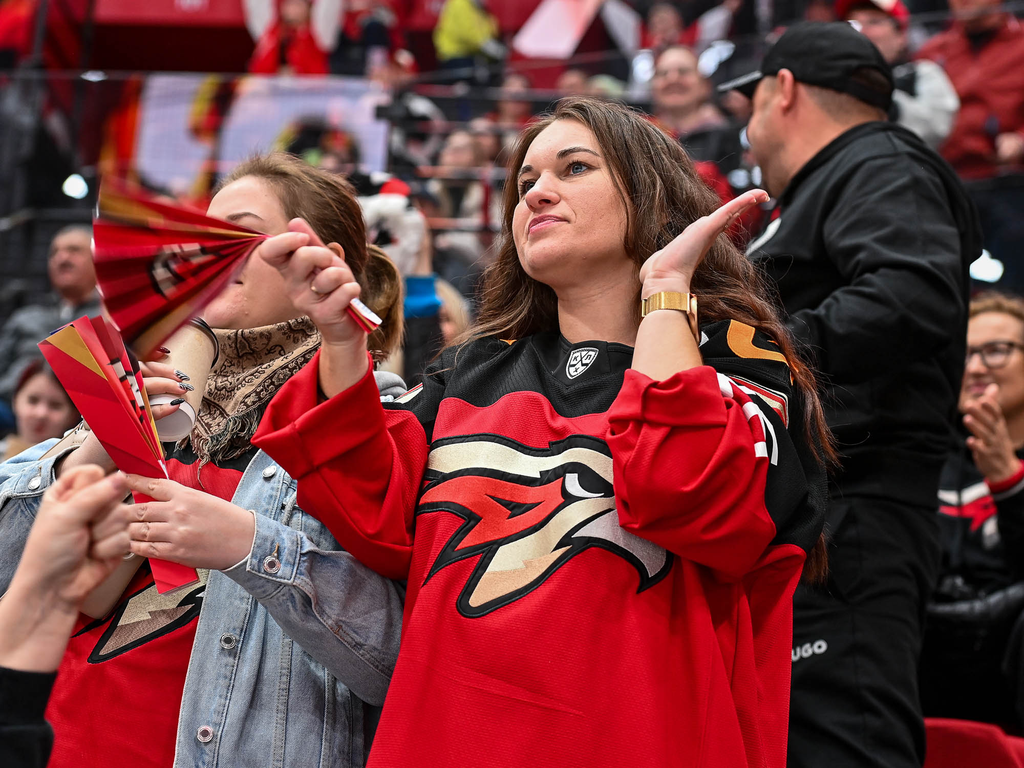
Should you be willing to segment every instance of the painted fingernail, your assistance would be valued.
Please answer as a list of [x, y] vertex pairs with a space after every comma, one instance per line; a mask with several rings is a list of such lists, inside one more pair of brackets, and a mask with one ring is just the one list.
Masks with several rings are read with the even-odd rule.
[[169, 405], [179, 405], [185, 402], [186, 401], [182, 398], [176, 398], [171, 401], [170, 401]]
[[194, 391], [194, 386], [187, 383], [183, 382], [179, 384], [180, 388], [185, 391]]
[[182, 371], [175, 369], [174, 373], [180, 380], [185, 381], [190, 381], [190, 377]]
[[157, 350], [165, 354], [170, 354], [170, 350], [166, 347], [160, 346], [161, 347], [157, 347]]

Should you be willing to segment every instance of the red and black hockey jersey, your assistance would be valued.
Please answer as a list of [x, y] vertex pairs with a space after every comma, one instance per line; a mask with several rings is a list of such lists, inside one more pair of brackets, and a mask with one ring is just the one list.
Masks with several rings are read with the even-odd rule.
[[316, 359], [282, 388], [263, 421], [255, 442], [298, 479], [301, 506], [327, 524], [342, 545], [381, 574], [409, 580], [401, 651], [370, 758], [370, 766], [784, 766], [787, 734], [793, 590], [822, 525], [821, 474], [812, 461], [801, 463], [803, 426], [786, 363], [775, 344], [741, 323], [722, 322], [704, 328], [704, 365], [657, 382], [631, 369], [632, 348], [598, 341], [571, 344], [556, 334], [542, 334], [512, 343], [487, 338], [446, 352], [418, 389], [381, 408], [372, 376], [318, 405]]

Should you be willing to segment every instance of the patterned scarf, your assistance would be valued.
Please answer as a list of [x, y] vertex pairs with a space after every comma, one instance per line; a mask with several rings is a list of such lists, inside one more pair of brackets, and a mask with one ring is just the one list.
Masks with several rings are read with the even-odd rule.
[[220, 345], [219, 358], [208, 378], [204, 397], [193, 432], [178, 444], [182, 448], [190, 439], [201, 466], [211, 461], [215, 463], [239, 456], [251, 448], [251, 440], [269, 402], [283, 384], [311, 360], [320, 344], [320, 336], [312, 322], [304, 317], [269, 326], [239, 330], [214, 330]]

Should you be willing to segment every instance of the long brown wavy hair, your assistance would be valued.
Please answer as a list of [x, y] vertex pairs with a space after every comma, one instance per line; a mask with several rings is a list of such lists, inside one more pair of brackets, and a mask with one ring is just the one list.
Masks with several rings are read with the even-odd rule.
[[[698, 218], [711, 214], [721, 204], [716, 194], [700, 179], [690, 158], [679, 144], [639, 113], [619, 104], [580, 97], [571, 97], [560, 100], [553, 112], [525, 128], [510, 156], [503, 198], [502, 235], [496, 259], [486, 271], [478, 321], [459, 342], [487, 336], [514, 339], [541, 332], [559, 331], [556, 295], [550, 287], [531, 278], [522, 267], [511, 233], [514, 212], [520, 198], [516, 180], [530, 144], [546, 128], [557, 120], [575, 120], [592, 130], [612, 171], [612, 178], [626, 211], [625, 250], [636, 266], [636, 321], [640, 324], [640, 267], [651, 254], [663, 248]], [[781, 319], [762, 276], [725, 234], [719, 235], [692, 277], [691, 290], [699, 296], [702, 323], [733, 319], [759, 329], [778, 344], [790, 365], [793, 381], [801, 396], [807, 440], [817, 461], [824, 466], [835, 465], [836, 455], [819, 399], [815, 375], [797, 353], [791, 335]], [[805, 579], [820, 580], [828, 569], [824, 535], [809, 555], [805, 567]]]

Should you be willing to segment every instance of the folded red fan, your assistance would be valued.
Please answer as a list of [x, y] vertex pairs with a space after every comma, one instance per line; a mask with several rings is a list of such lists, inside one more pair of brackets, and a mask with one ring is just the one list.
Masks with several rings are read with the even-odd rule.
[[[148, 359], [154, 350], [222, 291], [245, 260], [269, 236], [236, 224], [213, 218], [192, 209], [162, 201], [142, 191], [130, 189], [123, 181], [106, 179], [101, 186], [94, 229], [96, 277], [106, 310], [127, 345], [142, 359]], [[367, 307], [356, 299], [347, 309], [350, 315], [368, 334], [380, 325], [380, 319]]]
[[[119, 336], [101, 317], [82, 317], [55, 331], [38, 346], [77, 408], [117, 467], [124, 472], [159, 478], [167, 478], [165, 458], [142, 381], [141, 373], [131, 359]], [[174, 563], [151, 559], [151, 568], [158, 590], [162, 592], [195, 582], [197, 578], [196, 570]], [[148, 497], [135, 493], [136, 502], [148, 501]]]

